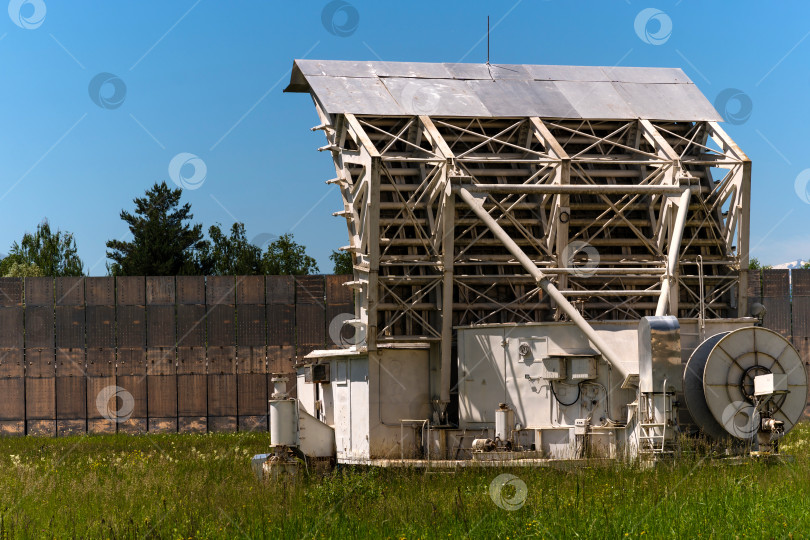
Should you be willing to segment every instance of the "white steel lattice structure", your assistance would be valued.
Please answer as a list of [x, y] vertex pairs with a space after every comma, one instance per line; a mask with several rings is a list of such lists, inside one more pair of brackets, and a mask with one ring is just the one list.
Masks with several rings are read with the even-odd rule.
[[[680, 318], [727, 318], [748, 315], [739, 269], [747, 268], [751, 162], [717, 123], [722, 119], [680, 69], [314, 61], [298, 60], [287, 91], [311, 93], [328, 142], [321, 150], [332, 153], [343, 206], [335, 215], [346, 219], [355, 278], [348, 284], [357, 291], [356, 324], [366, 328], [368, 353], [389, 342], [430, 342], [433, 357], [441, 360], [440, 401], [448, 402], [454, 325], [572, 320], [585, 331], [591, 321], [639, 319], [650, 315], [673, 315]], [[617, 354], [588, 333], [607, 360]]]

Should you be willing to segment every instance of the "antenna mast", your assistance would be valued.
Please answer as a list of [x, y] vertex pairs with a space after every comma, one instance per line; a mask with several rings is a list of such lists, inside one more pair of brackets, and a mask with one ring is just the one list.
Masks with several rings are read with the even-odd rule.
[[490, 17], [488, 14], [487, 19], [487, 65], [490, 65]]

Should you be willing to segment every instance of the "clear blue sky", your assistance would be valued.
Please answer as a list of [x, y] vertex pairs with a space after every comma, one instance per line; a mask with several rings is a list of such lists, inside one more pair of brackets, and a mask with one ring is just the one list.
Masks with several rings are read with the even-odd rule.
[[[282, 93], [294, 58], [451, 62], [482, 62], [486, 56], [486, 14], [492, 17], [492, 63], [659, 66], [682, 67], [712, 102], [727, 88], [737, 88], [751, 99], [750, 118], [725, 128], [753, 160], [752, 255], [769, 264], [810, 257], [810, 206], [795, 193], [795, 180], [810, 164], [808, 141], [810, 58], [810, 5], [805, 2], [594, 1], [418, 2], [354, 1], [337, 12], [329, 29], [321, 21], [326, 1], [295, 2], [190, 0], [93, 2], [73, 0], [11, 0], [14, 21], [0, 9], [0, 198], [0, 253], [46, 218], [56, 227], [74, 232], [89, 274], [105, 274], [105, 241], [128, 234], [118, 212], [156, 181], [169, 180], [169, 164], [178, 153], [196, 154], [206, 165], [205, 180], [183, 194], [202, 224], [245, 222], [249, 237], [268, 238], [291, 230], [328, 273], [330, 251], [347, 243], [344, 223], [330, 214], [341, 206], [337, 189], [322, 182], [335, 174], [329, 155], [315, 152], [324, 142], [322, 134], [308, 131], [318, 121], [308, 95]], [[658, 45], [647, 43], [634, 31], [638, 13], [651, 6], [666, 13], [645, 27]], [[90, 98], [89, 86], [98, 73], [110, 73], [118, 78], [101, 86], [101, 97]], [[728, 113], [736, 113], [741, 101], [731, 100]], [[180, 174], [192, 176], [194, 164], [186, 164]], [[671, 33], [659, 24], [671, 20]]]

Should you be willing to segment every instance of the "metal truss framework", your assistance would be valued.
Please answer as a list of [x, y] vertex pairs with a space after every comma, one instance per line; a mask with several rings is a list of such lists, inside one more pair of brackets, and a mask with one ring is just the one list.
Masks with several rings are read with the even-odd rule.
[[328, 182], [339, 185], [344, 207], [334, 215], [346, 218], [355, 277], [349, 284], [359, 295], [356, 324], [366, 326], [368, 349], [388, 341], [442, 341], [443, 357], [450, 354], [453, 325], [561, 320], [566, 316], [467, 205], [457, 199], [453, 190], [460, 185], [477, 197], [483, 207], [587, 319], [634, 319], [653, 314], [716, 318], [746, 315], [739, 269], [747, 268], [751, 162], [716, 122], [652, 122], [647, 120], [607, 121], [574, 119], [357, 116], [326, 114], [316, 99], [316, 106], [328, 144], [320, 149], [332, 153], [338, 177]]

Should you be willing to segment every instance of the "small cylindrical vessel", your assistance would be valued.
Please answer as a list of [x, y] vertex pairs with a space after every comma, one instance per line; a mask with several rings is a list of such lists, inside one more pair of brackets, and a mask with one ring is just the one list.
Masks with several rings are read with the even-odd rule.
[[500, 403], [498, 408], [495, 412], [495, 439], [503, 442], [511, 440], [511, 432], [514, 425], [514, 412], [504, 403]]
[[297, 446], [297, 401], [290, 399], [284, 399], [282, 400], [272, 400], [269, 402], [270, 410], [270, 422], [271, 446]]

